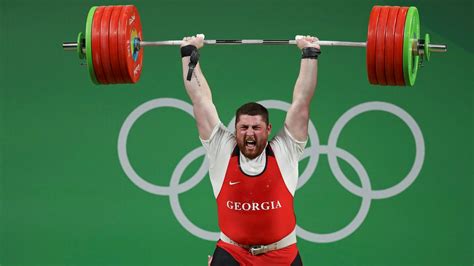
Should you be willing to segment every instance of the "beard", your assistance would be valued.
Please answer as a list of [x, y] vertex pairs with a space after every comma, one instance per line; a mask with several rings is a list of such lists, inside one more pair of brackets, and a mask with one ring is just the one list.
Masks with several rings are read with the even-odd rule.
[[260, 140], [253, 137], [246, 137], [239, 139], [238, 138], [237, 143], [238, 147], [244, 156], [250, 159], [253, 159], [257, 157], [262, 153], [265, 148], [267, 143], [267, 139]]

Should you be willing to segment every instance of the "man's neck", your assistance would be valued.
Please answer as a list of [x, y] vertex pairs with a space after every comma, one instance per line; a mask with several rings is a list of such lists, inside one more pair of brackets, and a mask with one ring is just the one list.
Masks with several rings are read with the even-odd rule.
[[252, 159], [251, 159], [247, 157], [240, 151], [239, 162], [242, 170], [245, 174], [252, 176], [261, 174], [265, 168], [266, 162], [266, 146], [265, 149], [256, 157]]

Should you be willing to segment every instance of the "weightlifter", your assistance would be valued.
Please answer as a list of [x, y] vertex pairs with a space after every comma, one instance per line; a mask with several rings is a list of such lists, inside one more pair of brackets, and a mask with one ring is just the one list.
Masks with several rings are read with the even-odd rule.
[[211, 91], [198, 62], [199, 56], [198, 50], [204, 46], [204, 35], [200, 34], [192, 37], [184, 37], [181, 49], [184, 82], [187, 93], [191, 99], [200, 139], [206, 151], [210, 166], [209, 173], [218, 211], [218, 222], [221, 233], [209, 265], [303, 265], [297, 248], [295, 229], [296, 223], [293, 204], [293, 199], [297, 184], [298, 174], [298, 161], [304, 150], [308, 137], [309, 106], [317, 84], [317, 61], [320, 50], [317, 38], [309, 36], [296, 38], [297, 47], [302, 50], [302, 56], [299, 75], [294, 88], [292, 103], [287, 113], [284, 126], [273, 139], [267, 141], [272, 129], [267, 109], [261, 105], [253, 102], [244, 104], [236, 111], [235, 132], [230, 132], [221, 122], [212, 99]]

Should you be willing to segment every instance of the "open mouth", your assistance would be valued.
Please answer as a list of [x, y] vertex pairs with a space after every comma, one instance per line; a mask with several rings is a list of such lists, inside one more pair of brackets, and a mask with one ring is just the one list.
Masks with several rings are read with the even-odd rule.
[[245, 142], [245, 146], [248, 148], [252, 149], [256, 147], [256, 141], [254, 140], [246, 140]]

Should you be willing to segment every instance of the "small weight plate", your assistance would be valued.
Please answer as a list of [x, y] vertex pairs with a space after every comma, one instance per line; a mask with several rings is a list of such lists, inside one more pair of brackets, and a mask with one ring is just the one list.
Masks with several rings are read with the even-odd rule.
[[425, 35], [424, 44], [424, 56], [427, 62], [428, 61], [430, 60], [430, 51], [429, 47], [430, 41], [430, 36], [427, 32]]
[[80, 31], [77, 37], [77, 46], [76, 51], [78, 54], [79, 59], [84, 59], [85, 57], [85, 55], [83, 51], [84, 45], [85, 43], [84, 34], [81, 32]]

